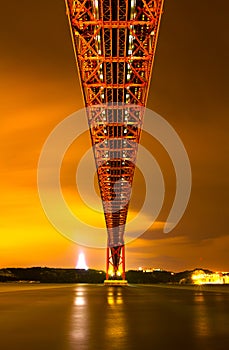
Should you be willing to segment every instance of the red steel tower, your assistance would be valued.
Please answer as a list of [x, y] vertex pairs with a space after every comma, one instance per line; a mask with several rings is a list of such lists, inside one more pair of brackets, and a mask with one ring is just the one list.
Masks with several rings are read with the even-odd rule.
[[161, 17], [163, 5], [163, 0], [65, 0], [71, 33], [84, 100], [87, 111], [89, 126], [97, 170], [98, 179], [108, 235], [106, 274], [106, 280], [112, 278], [116, 280], [120, 278], [125, 279], [125, 250], [124, 233], [138, 147], [143, 119], [143, 109], [146, 105]]

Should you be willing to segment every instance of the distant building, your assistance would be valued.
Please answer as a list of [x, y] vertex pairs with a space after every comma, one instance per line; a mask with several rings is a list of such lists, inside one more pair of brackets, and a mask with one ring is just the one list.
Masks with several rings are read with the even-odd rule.
[[192, 280], [194, 284], [202, 285], [203, 284], [229, 284], [229, 274], [227, 273], [218, 272], [210, 273], [206, 273], [202, 270], [195, 270], [192, 275]]
[[159, 268], [145, 267], [139, 267], [138, 269], [139, 271], [148, 272], [163, 271], [163, 270]]

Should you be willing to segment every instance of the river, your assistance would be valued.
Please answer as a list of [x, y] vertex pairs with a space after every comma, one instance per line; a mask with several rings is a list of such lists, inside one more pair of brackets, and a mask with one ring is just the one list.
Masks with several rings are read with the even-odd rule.
[[167, 349], [186, 350], [225, 350], [229, 348], [229, 290], [221, 287], [208, 291], [201, 287], [190, 288], [144, 285], [131, 285], [127, 287], [111, 287], [100, 285], [36, 285], [0, 284], [0, 349], [5, 350], [105, 350], [111, 349], [128, 350], [163, 350]]

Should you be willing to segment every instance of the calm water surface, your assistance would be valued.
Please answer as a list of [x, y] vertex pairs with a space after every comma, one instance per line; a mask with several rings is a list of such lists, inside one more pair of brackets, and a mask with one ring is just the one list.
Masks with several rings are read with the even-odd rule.
[[222, 289], [215, 291], [208, 292], [198, 288], [194, 290], [152, 286], [106, 287], [102, 285], [87, 285], [58, 286], [30, 286], [26, 287], [18, 286], [7, 288], [7, 285], [0, 287], [0, 349], [35, 350], [41, 349], [48, 350], [100, 350], [117, 349], [121, 350], [150, 349], [184, 349], [225, 350], [229, 348], [229, 294]]

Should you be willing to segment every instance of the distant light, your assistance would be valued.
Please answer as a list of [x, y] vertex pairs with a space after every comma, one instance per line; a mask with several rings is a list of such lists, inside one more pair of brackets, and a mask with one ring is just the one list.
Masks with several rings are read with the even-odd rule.
[[79, 255], [78, 261], [76, 267], [76, 269], [81, 269], [88, 270], [88, 265], [87, 267], [85, 259], [85, 255], [82, 251]]

